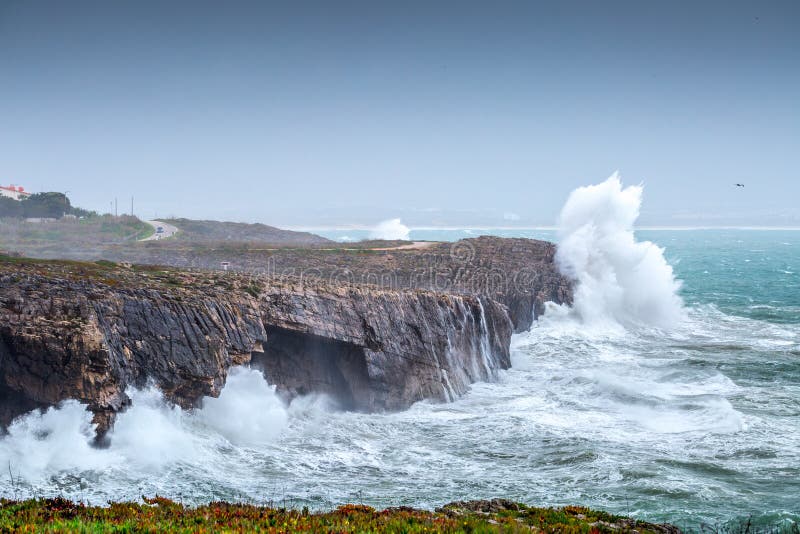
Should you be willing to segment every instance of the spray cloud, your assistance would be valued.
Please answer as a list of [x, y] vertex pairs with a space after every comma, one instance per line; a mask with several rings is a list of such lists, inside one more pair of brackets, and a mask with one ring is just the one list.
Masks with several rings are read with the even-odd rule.
[[595, 326], [645, 325], [668, 329], [683, 318], [682, 301], [677, 294], [680, 284], [674, 277], [672, 268], [664, 258], [663, 249], [648, 241], [639, 242], [635, 239], [633, 226], [639, 214], [642, 194], [642, 186], [622, 187], [619, 174], [615, 173], [601, 184], [577, 188], [571, 193], [559, 216], [559, 240], [556, 261], [561, 272], [576, 282], [573, 311], [584, 324]]
[[395, 240], [410, 240], [410, 229], [402, 223], [400, 218], [396, 218], [383, 221], [370, 231], [370, 239]]

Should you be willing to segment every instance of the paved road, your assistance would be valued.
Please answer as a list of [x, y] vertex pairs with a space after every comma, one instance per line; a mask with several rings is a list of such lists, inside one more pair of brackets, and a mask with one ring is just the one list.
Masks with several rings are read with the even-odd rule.
[[173, 225], [161, 221], [155, 220], [151, 220], [147, 221], [143, 221], [150, 225], [156, 230], [159, 226], [163, 228], [163, 233], [156, 233], [146, 238], [139, 240], [142, 241], [159, 240], [174, 236], [179, 230], [178, 228]]

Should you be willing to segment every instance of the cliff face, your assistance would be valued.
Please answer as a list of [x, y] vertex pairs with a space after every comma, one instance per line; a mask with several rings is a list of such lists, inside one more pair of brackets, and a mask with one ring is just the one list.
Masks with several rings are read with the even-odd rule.
[[113, 260], [176, 266], [182, 268], [219, 269], [221, 262], [229, 262], [231, 269], [239, 272], [260, 273], [275, 277], [290, 276], [324, 280], [334, 284], [342, 282], [377, 285], [389, 289], [421, 288], [457, 294], [482, 295], [507, 306], [516, 333], [527, 330], [544, 309], [544, 302], [571, 303], [572, 293], [569, 281], [557, 271], [554, 262], [556, 248], [553, 243], [538, 240], [484, 236], [451, 243], [428, 243], [415, 249], [401, 248], [365, 248], [366, 244], [348, 245], [337, 244], [329, 248], [270, 248], [245, 244], [222, 246], [186, 247], [177, 242], [154, 242], [135, 247], [122, 247], [103, 250], [103, 257]]
[[[493, 301], [467, 296], [457, 296], [425, 291], [400, 291], [346, 285], [334, 287], [318, 282], [270, 288], [262, 297], [260, 311], [268, 333], [263, 353], [255, 355], [255, 363], [264, 367], [267, 376], [279, 383], [279, 389], [298, 394], [309, 392], [309, 384], [317, 384], [316, 389], [331, 392], [343, 390], [335, 384], [345, 382], [347, 386], [340, 398], [349, 407], [362, 410], [402, 409], [423, 398], [450, 400], [464, 393], [471, 382], [491, 379], [497, 370], [510, 367], [509, 348], [511, 325], [504, 307]], [[312, 376], [298, 375], [296, 369], [315, 370]], [[319, 359], [326, 360], [333, 368], [313, 365]]]
[[419, 290], [390, 289], [310, 280], [118, 267], [109, 265], [0, 260], [0, 423], [7, 424], [14, 416], [36, 407], [50, 406], [69, 398], [88, 404], [102, 433], [129, 401], [125, 388], [154, 383], [170, 400], [184, 407], [194, 406], [204, 395], [218, 396], [231, 366], [252, 361], [286, 397], [313, 392], [329, 393], [346, 408], [371, 411], [401, 409], [422, 398], [448, 400], [464, 393], [471, 382], [491, 379], [497, 370], [509, 367], [509, 342], [512, 326], [505, 307], [490, 298]]

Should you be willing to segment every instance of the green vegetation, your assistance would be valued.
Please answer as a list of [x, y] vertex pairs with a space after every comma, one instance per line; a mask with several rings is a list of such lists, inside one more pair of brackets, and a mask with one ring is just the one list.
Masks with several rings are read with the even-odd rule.
[[69, 199], [64, 193], [47, 192], [34, 194], [21, 200], [0, 196], [0, 249], [23, 253], [29, 256], [46, 257], [78, 257], [89, 259], [100, 257], [104, 247], [134, 242], [154, 234], [154, 227], [133, 216], [122, 216], [100, 215], [94, 212], [72, 206]]
[[247, 243], [269, 243], [275, 245], [285, 244], [304, 245], [317, 245], [331, 242], [327, 239], [305, 232], [299, 232], [281, 229], [258, 223], [254, 224], [203, 220], [182, 219], [164, 219], [164, 221], [177, 227], [180, 231], [175, 238], [186, 242], [203, 243], [222, 243], [226, 242]]
[[406, 241], [373, 241], [354, 243], [337, 243], [310, 233], [285, 230], [266, 225], [189, 219], [163, 219], [179, 228], [179, 232], [168, 239], [152, 240], [140, 243], [144, 239], [153, 236], [156, 228], [132, 216], [102, 215], [72, 206], [68, 197], [63, 192], [37, 193], [19, 201], [0, 196], [0, 249], [30, 257], [93, 260], [102, 258], [135, 263], [145, 263], [189, 265], [218, 269], [221, 262], [244, 257], [250, 262], [263, 266], [265, 260], [277, 250], [305, 258], [339, 257], [342, 253], [357, 256], [376, 256], [384, 254], [386, 249], [409, 245]]
[[0, 249], [21, 252], [30, 256], [59, 257], [72, 257], [78, 250], [90, 258], [95, 247], [136, 241], [153, 234], [153, 227], [135, 217], [103, 215], [84, 218], [67, 218], [38, 222], [33, 222], [15, 218], [0, 218]]
[[673, 527], [653, 525], [578, 507], [554, 508], [536, 508], [513, 504], [493, 512], [472, 511], [452, 505], [436, 512], [431, 512], [403, 507], [379, 511], [364, 505], [344, 505], [331, 512], [310, 513], [307, 508], [299, 510], [217, 502], [195, 508], [187, 507], [161, 497], [144, 499], [144, 503], [111, 503], [106, 507], [85, 506], [61, 498], [19, 501], [0, 500], [0, 532], [287, 532], [331, 532], [474, 533], [558, 532], [563, 533], [626, 532], [652, 533], [657, 532], [679, 532]]
[[59, 219], [66, 215], [71, 215], [77, 217], [88, 217], [97, 216], [96, 213], [72, 206], [69, 199], [64, 193], [56, 192], [44, 192], [34, 194], [19, 201], [6, 197], [0, 197], [0, 218], [52, 218]]

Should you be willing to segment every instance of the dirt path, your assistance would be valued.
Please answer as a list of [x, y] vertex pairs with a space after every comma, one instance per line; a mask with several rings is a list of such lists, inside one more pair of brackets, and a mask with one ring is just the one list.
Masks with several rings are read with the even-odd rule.
[[436, 245], [440, 244], [440, 242], [426, 241], [415, 241], [408, 244], [395, 247], [389, 247], [371, 248], [367, 250], [409, 250], [424, 249]]

